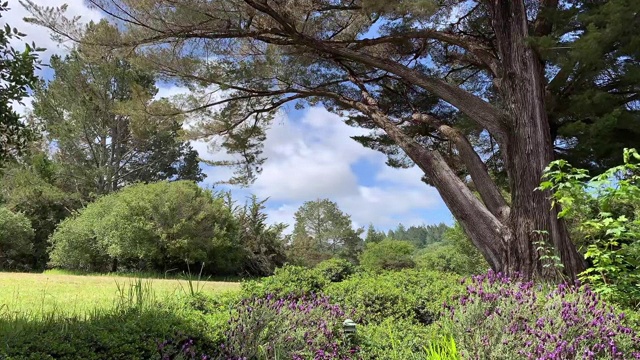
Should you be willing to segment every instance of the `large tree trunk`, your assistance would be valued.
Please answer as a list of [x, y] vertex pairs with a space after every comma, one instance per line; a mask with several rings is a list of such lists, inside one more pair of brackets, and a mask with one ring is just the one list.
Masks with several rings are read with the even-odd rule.
[[512, 206], [509, 223], [513, 236], [507, 248], [507, 256], [504, 260], [503, 269], [509, 273], [520, 272], [528, 277], [547, 276], [538, 256], [534, 242], [544, 236], [549, 240], [560, 256], [567, 276], [573, 278], [584, 269], [584, 260], [570, 240], [564, 222], [557, 218], [557, 210], [552, 210], [548, 193], [536, 190], [539, 185], [544, 168], [553, 160], [553, 147], [548, 119], [545, 107], [544, 86], [545, 81], [543, 65], [535, 51], [526, 43], [529, 32], [524, 3], [520, 1], [504, 0], [494, 0], [491, 13], [493, 26], [495, 31], [502, 72], [495, 81], [506, 108], [509, 119], [508, 138], [504, 151], [504, 155], [512, 193]]
[[[456, 107], [490, 132], [499, 142], [503, 152], [511, 189], [512, 205], [507, 218], [500, 215], [506, 213], [495, 209], [503, 208], [499, 201], [489, 202], [493, 197], [491, 189], [481, 193], [484, 204], [463, 188], [439, 154], [400, 140], [403, 134], [394, 134], [396, 127], [380, 118], [376, 122], [428, 176], [457, 220], [475, 245], [483, 254], [493, 269], [509, 274], [521, 274], [526, 278], [554, 276], [555, 269], [544, 267], [536, 250], [535, 240], [546, 239], [560, 256], [565, 275], [572, 280], [585, 268], [584, 260], [570, 240], [564, 221], [557, 219], [557, 210], [552, 209], [548, 193], [536, 190], [540, 183], [544, 168], [553, 160], [553, 147], [548, 118], [545, 107], [544, 88], [545, 82], [544, 67], [538, 55], [528, 44], [529, 30], [524, 0], [492, 0], [488, 3], [498, 48], [495, 85], [500, 95], [504, 109], [500, 111], [473, 95], [459, 88], [429, 77], [413, 69], [344, 47], [337, 48], [318, 43], [311, 44], [316, 48], [396, 74], [408, 82], [428, 90]], [[473, 165], [470, 157], [466, 165], [479, 172], [487, 170]], [[370, 111], [352, 103], [353, 107], [373, 117]], [[460, 142], [457, 146], [464, 150], [465, 144]], [[483, 186], [482, 181], [478, 181], [477, 186]]]
[[[380, 112], [375, 110], [375, 100], [365, 95], [369, 104], [351, 103], [353, 107], [369, 115], [407, 154], [425, 173], [436, 188], [455, 217], [494, 270], [511, 275], [520, 274], [526, 278], [543, 277], [547, 278], [556, 277], [559, 269], [543, 266], [535, 241], [546, 240], [559, 255], [565, 276], [573, 280], [585, 267], [584, 260], [570, 240], [564, 222], [557, 218], [557, 209], [552, 209], [549, 194], [536, 189], [540, 183], [544, 168], [553, 160], [553, 145], [545, 106], [544, 89], [545, 81], [543, 65], [539, 57], [527, 43], [529, 32], [523, 1], [510, 0], [493, 0], [491, 16], [496, 35], [500, 64], [495, 84], [504, 105], [505, 114], [500, 124], [488, 129], [500, 139], [509, 178], [512, 199], [511, 210], [504, 211], [505, 206], [486, 182], [491, 181], [485, 168], [476, 164], [475, 158], [467, 153], [473, 150], [453, 132], [440, 129], [459, 149], [477, 186], [487, 188], [480, 191], [484, 204], [478, 199], [455, 174], [438, 152], [426, 149], [404, 134]], [[429, 84], [422, 84], [417, 74], [411, 73], [404, 76], [408, 80], [430, 90]], [[389, 65], [389, 70], [403, 76], [403, 72]], [[420, 115], [416, 119], [428, 122], [433, 120]], [[381, 67], [386, 64], [374, 64]]]

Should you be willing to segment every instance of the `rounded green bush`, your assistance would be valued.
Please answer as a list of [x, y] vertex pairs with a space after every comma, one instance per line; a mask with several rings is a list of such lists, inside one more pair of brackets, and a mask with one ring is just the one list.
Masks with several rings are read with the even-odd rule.
[[363, 268], [369, 271], [378, 272], [385, 270], [397, 270], [415, 267], [415, 263], [412, 258], [415, 251], [415, 247], [412, 243], [405, 241], [399, 241], [390, 239], [386, 239], [378, 243], [373, 243], [367, 244], [366, 248], [360, 257], [360, 263]]
[[290, 295], [299, 296], [322, 292], [328, 283], [328, 280], [317, 270], [299, 266], [286, 265], [275, 270], [274, 275], [258, 280], [242, 282], [242, 292], [245, 297], [262, 297], [267, 295], [271, 295], [275, 297], [285, 297]]
[[237, 225], [230, 210], [223, 199], [189, 181], [164, 182], [132, 185], [116, 193], [105, 196], [90, 204], [77, 215], [62, 222], [52, 237], [51, 265], [68, 269], [91, 271], [146, 270], [163, 271], [170, 269], [186, 269], [188, 265], [206, 263], [205, 272], [210, 273], [233, 273], [240, 262], [241, 247], [232, 241]]
[[332, 258], [324, 261], [318, 264], [315, 268], [318, 271], [328, 280], [331, 282], [338, 282], [342, 281], [355, 272], [355, 267], [350, 261], [343, 259], [336, 258]]
[[417, 323], [430, 324], [437, 318], [444, 308], [443, 304], [451, 299], [462, 291], [458, 276], [445, 273], [408, 269], [400, 271], [389, 271], [377, 274], [371, 273], [357, 274], [340, 283], [331, 283], [325, 290], [325, 294], [329, 295], [333, 301], [346, 307], [355, 309], [360, 321], [367, 323], [379, 323], [388, 318], [407, 319]]

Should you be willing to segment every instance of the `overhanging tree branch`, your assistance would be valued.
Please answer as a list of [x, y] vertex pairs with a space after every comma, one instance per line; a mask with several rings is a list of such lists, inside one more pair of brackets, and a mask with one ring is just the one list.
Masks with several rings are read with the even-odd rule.
[[503, 121], [504, 116], [497, 108], [476, 96], [456, 86], [450, 84], [440, 79], [429, 77], [421, 72], [392, 61], [342, 47], [334, 47], [320, 41], [307, 38], [308, 46], [344, 59], [350, 60], [393, 73], [406, 81], [429, 91], [457, 108], [486, 129], [504, 146], [507, 141], [507, 124]]

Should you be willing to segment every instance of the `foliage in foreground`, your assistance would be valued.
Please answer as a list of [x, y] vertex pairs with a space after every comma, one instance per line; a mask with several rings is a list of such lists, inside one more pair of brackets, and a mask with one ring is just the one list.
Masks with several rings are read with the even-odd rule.
[[554, 190], [553, 200], [563, 207], [559, 216], [566, 218], [572, 226], [574, 239], [590, 265], [588, 269], [579, 275], [581, 280], [590, 284], [594, 290], [608, 300], [630, 307], [640, 307], [640, 239], [640, 154], [634, 149], [625, 149], [623, 156], [624, 164], [607, 170], [600, 175], [590, 178], [586, 170], [572, 168], [566, 161], [561, 160], [551, 163], [546, 171], [541, 188]]
[[444, 302], [462, 291], [457, 275], [428, 271], [407, 269], [400, 271], [387, 271], [379, 273], [356, 273], [338, 282], [330, 282], [319, 269], [309, 269], [293, 266], [285, 266], [276, 270], [275, 275], [258, 281], [243, 282], [242, 288], [245, 296], [263, 297], [270, 294], [276, 297], [287, 297], [291, 295], [299, 297], [315, 294], [323, 294], [329, 296], [333, 302], [355, 310], [356, 320], [361, 323], [379, 323], [388, 318], [403, 319], [416, 323], [429, 324], [437, 319]]
[[363, 273], [354, 275], [342, 282], [330, 284], [324, 291], [333, 301], [356, 310], [356, 319], [361, 323], [380, 323], [386, 319], [407, 320], [416, 324], [429, 325], [438, 319], [444, 303], [457, 294], [461, 293], [461, 289], [457, 276], [440, 272], [422, 271], [408, 269], [400, 271], [390, 271], [377, 274]]
[[211, 352], [215, 350], [212, 346], [222, 340], [218, 330], [225, 326], [229, 318], [228, 306], [223, 306], [215, 313], [204, 313], [191, 306], [184, 294], [170, 299], [157, 300], [149, 287], [140, 281], [120, 289], [120, 298], [112, 309], [90, 311], [83, 316], [77, 315], [70, 316], [60, 312], [55, 312], [34, 316], [24, 313], [12, 313], [0, 305], [0, 359], [7, 360], [112, 360], [121, 359], [144, 360], [160, 358], [157, 345], [167, 338], [176, 339], [178, 349], [189, 339], [198, 343], [196, 347], [200, 352]]
[[[601, 301], [598, 295], [583, 288], [562, 285], [555, 289], [510, 279], [491, 273], [473, 278], [465, 292], [456, 275], [415, 270], [387, 271], [379, 274], [357, 273], [332, 283], [317, 269], [286, 267], [261, 282], [247, 282], [240, 293], [206, 294], [197, 285], [185, 289], [185, 294], [157, 302], [141, 284], [121, 291], [119, 306], [109, 311], [96, 312], [85, 318], [78, 317], [46, 316], [36, 319], [0, 310], [0, 335], [5, 341], [0, 346], [0, 357], [15, 360], [56, 359], [169, 359], [173, 360], [304, 359], [422, 360], [427, 359], [457, 360], [461, 358], [490, 359], [544, 358], [553, 359], [574, 359], [589, 358], [586, 348], [594, 353], [593, 358], [625, 359], [634, 357], [640, 343], [637, 330], [632, 328], [626, 318]], [[357, 335], [347, 342], [341, 324], [347, 317], [357, 321]]]
[[237, 315], [233, 316], [230, 322], [231, 326], [227, 334], [223, 352], [228, 359], [261, 358], [268, 359], [281, 358], [298, 360], [307, 359], [351, 359], [358, 349], [350, 346], [342, 334], [342, 323], [347, 315], [339, 305], [333, 305], [327, 297], [314, 296], [298, 298], [294, 297], [279, 299], [267, 294], [265, 298], [251, 298], [243, 300], [237, 310]]

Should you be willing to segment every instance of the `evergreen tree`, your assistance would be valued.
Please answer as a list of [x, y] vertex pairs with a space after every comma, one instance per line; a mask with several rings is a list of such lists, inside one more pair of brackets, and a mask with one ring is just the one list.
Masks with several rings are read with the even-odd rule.
[[365, 242], [366, 244], [373, 243], [377, 243], [385, 239], [386, 236], [385, 236], [384, 232], [380, 232], [376, 230], [374, 226], [370, 223], [367, 229], [366, 235], [365, 238]]
[[305, 202], [295, 213], [295, 223], [292, 237], [292, 241], [289, 251], [289, 257], [306, 266], [314, 266], [323, 261], [335, 256], [344, 258], [355, 263], [359, 254], [362, 250], [362, 240], [359, 236], [364, 229], [353, 230], [350, 216], [342, 212], [335, 203], [327, 199], [319, 199]]
[[[179, 112], [165, 99], [153, 100], [157, 90], [153, 74], [135, 67], [129, 60], [120, 57], [116, 54], [94, 46], [78, 45], [66, 57], [52, 56], [51, 67], [54, 72], [53, 79], [39, 84], [34, 91], [33, 114], [34, 121], [42, 126], [49, 144], [54, 150], [54, 159], [58, 166], [66, 190], [81, 193], [86, 198], [110, 193], [119, 189], [126, 184], [180, 179], [201, 181], [204, 177], [198, 164], [197, 152], [186, 142], [181, 139], [183, 117], [179, 116], [157, 116], [152, 114]], [[119, 36], [117, 29], [104, 22], [89, 25], [85, 36], [88, 40], [96, 36]]]
[[[424, 180], [435, 187], [464, 230], [494, 270], [533, 277], [554, 275], [543, 267], [534, 244], [538, 231], [546, 231], [562, 262], [567, 276], [573, 278], [586, 267], [584, 260], [570, 240], [566, 226], [552, 206], [549, 192], [537, 190], [545, 167], [557, 156], [577, 157], [597, 168], [621, 160], [606, 154], [620, 154], [610, 149], [638, 141], [638, 50], [640, 2], [632, 0], [507, 1], [455, 0], [450, 1], [422, 0], [394, 2], [377, 0], [343, 1], [302, 1], [248, 0], [244, 1], [88, 0], [128, 27], [126, 38], [105, 37], [99, 42], [112, 47], [141, 49], [149, 66], [169, 77], [196, 85], [216, 85], [229, 90], [223, 100], [205, 101], [199, 106], [207, 117], [197, 130], [204, 136], [224, 135], [227, 148], [243, 156], [242, 171], [250, 181], [260, 169], [260, 142], [277, 109], [289, 102], [323, 106], [349, 117], [349, 124], [374, 130], [371, 135], [355, 138], [365, 145], [386, 153], [392, 166], [418, 166], [424, 173]], [[80, 41], [75, 25], [56, 11], [46, 11], [27, 0], [37, 22]], [[506, 188], [510, 202], [501, 194]], [[226, 104], [215, 111], [211, 106]]]

